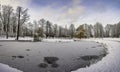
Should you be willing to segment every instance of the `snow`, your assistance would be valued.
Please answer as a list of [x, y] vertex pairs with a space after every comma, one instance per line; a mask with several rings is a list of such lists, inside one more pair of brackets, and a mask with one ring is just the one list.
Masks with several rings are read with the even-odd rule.
[[75, 40], [71, 39], [59, 38], [51, 38], [47, 39], [44, 39], [41, 41], [46, 42], [73, 42]]
[[[19, 40], [33, 40], [33, 38], [31, 37], [19, 37]], [[15, 40], [15, 37], [10, 37], [7, 39], [4, 37], [0, 37], [0, 40]]]
[[120, 38], [104, 38], [104, 40], [115, 41], [120, 41]]
[[[48, 39], [44, 38], [41, 40], [44, 42], [73, 42], [75, 40], [71, 39], [59, 38], [46, 38]], [[5, 40], [9, 41], [7, 40], [15, 40], [15, 37], [10, 37], [7, 39], [4, 37], [0, 37], [1, 42], [2, 41]], [[20, 37], [19, 40], [31, 40], [32, 42], [33, 38], [31, 37]]]
[[0, 63], [0, 72], [23, 72], [19, 70], [18, 70], [7, 65], [3, 64]]
[[7, 39], [4, 37], [0, 37], [0, 40], [14, 40], [16, 39], [11, 37]]
[[120, 38], [110, 38], [96, 39], [92, 38], [94, 39], [84, 39], [82, 40], [89, 41], [93, 41], [101, 43], [106, 44], [106, 45], [108, 49], [109, 54], [100, 61], [98, 63], [94, 64], [89, 67], [83, 68], [81, 68], [75, 71], [71, 71], [74, 72], [120, 72], [120, 56], [119, 58], [120, 52], [120, 41], [119, 43], [120, 39]]

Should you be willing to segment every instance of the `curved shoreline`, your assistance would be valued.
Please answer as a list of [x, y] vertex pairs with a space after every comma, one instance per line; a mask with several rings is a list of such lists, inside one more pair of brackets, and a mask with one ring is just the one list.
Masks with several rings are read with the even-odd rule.
[[101, 60], [103, 61], [100, 61], [96, 64], [91, 65], [90, 67], [82, 68], [79, 69], [75, 71], [71, 71], [74, 72], [100, 72], [98, 71], [103, 72], [119, 72], [120, 70], [120, 58], [116, 56], [120, 55], [120, 51], [119, 53], [120, 49], [119, 46], [120, 48], [120, 43], [119, 42], [114, 40], [114, 41], [109, 40], [105, 39], [86, 39], [86, 41], [93, 41], [101, 43], [106, 44], [108, 49], [109, 54], [105, 57]]

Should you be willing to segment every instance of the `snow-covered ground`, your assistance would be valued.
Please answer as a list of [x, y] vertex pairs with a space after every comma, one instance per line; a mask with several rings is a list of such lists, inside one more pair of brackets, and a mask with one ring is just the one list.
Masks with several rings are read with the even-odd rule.
[[19, 70], [18, 70], [7, 65], [3, 64], [0, 63], [0, 72], [23, 72]]
[[44, 39], [41, 41], [46, 42], [73, 42], [75, 40], [71, 39], [59, 38], [52, 38], [48, 39]]
[[[33, 38], [31, 37], [19, 37], [19, 40], [33, 40]], [[0, 40], [15, 40], [15, 37], [10, 37], [7, 39], [4, 37], [0, 37]]]
[[119, 43], [120, 39], [120, 38], [104, 38], [102, 39], [83, 39], [86, 41], [93, 41], [101, 43], [106, 44], [106, 45], [108, 49], [109, 54], [100, 61], [98, 63], [94, 64], [89, 67], [83, 68], [81, 68], [75, 71], [71, 71], [74, 72], [120, 72], [120, 41]]
[[[44, 38], [41, 40], [44, 42], [73, 42], [75, 40], [71, 39], [61, 38], [46, 38], [48, 39]], [[15, 37], [10, 37], [7, 39], [4, 37], [0, 37], [0, 41], [6, 41], [11, 40], [15, 40]], [[19, 40], [31, 40], [32, 42], [33, 38], [31, 37], [19, 37]]]

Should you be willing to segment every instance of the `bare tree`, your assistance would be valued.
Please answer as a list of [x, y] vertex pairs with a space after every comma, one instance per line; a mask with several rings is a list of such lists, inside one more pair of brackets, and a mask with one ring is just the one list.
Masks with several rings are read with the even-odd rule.
[[1, 22], [2, 22], [4, 30], [5, 30], [6, 34], [6, 38], [8, 39], [8, 34], [10, 24], [9, 26], [10, 23], [10, 20], [12, 12], [13, 12], [13, 8], [12, 7], [8, 5], [9, 6], [3, 5], [2, 7], [2, 11], [0, 13]]
[[28, 10], [29, 9], [24, 9], [21, 7], [17, 7], [17, 13], [16, 11], [17, 19], [17, 25], [18, 23], [17, 30], [17, 35], [16, 40], [20, 39], [19, 38], [20, 32], [20, 28], [22, 25], [23, 24], [29, 20], [29, 16], [27, 12]]
[[51, 33], [50, 35], [51, 31], [51, 24], [52, 26], [51, 22], [47, 21], [46, 24], [46, 38], [49, 37], [50, 37]]

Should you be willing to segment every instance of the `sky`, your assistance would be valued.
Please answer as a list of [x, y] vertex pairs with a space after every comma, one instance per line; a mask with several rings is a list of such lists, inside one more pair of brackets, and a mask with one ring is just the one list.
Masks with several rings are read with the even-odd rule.
[[115, 24], [119, 22], [120, 20], [120, 0], [0, 0], [0, 4], [12, 5], [15, 9], [18, 6], [23, 6], [21, 7], [27, 8], [29, 9], [28, 13], [30, 14], [31, 18], [30, 22], [31, 21], [34, 20], [38, 20], [42, 18], [43, 18], [50, 21], [54, 24], [58, 24], [59, 25], [64, 26], [68, 25], [73, 24], [77, 27], [78, 26], [85, 23], [90, 24], [96, 24], [94, 23], [98, 22], [102, 23], [105, 27], [106, 24]]

